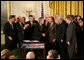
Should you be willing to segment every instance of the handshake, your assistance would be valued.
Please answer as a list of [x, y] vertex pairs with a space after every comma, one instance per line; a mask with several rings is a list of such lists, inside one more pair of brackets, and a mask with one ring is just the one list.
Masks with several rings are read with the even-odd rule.
[[[26, 28], [29, 27], [29, 24], [26, 24], [24, 25], [24, 30]], [[33, 25], [36, 25], [36, 23], [34, 23]], [[31, 24], [32, 25], [32, 24]]]
[[26, 28], [30, 25], [28, 24], [26, 24], [25, 23], [24, 28]]
[[24, 27], [25, 30], [28, 26], [29, 28], [29, 24], [25, 24]]

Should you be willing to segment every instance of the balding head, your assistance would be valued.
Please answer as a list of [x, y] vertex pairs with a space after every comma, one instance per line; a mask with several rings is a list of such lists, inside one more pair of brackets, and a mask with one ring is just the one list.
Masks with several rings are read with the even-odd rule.
[[48, 14], [45, 14], [45, 20], [48, 20], [49, 16]]
[[35, 59], [35, 55], [34, 52], [31, 51], [27, 53], [26, 58], [27, 59]]
[[48, 54], [47, 59], [57, 59], [58, 58], [58, 54], [56, 50], [52, 49], [53, 50], [48, 51]]

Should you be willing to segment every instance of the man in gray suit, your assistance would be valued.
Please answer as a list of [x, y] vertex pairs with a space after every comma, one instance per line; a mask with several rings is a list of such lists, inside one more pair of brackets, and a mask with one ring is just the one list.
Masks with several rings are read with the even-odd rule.
[[68, 25], [67, 31], [66, 34], [66, 41], [68, 45], [68, 51], [69, 57], [70, 59], [74, 58], [75, 54], [75, 45], [77, 40], [76, 35], [76, 24], [75, 26], [74, 22], [72, 22], [73, 19], [69, 14], [66, 18], [66, 22]]

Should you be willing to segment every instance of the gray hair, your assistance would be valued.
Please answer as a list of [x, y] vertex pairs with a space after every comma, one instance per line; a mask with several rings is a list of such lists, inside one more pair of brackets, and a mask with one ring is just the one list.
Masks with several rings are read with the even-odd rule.
[[48, 55], [52, 57], [53, 59], [57, 59], [58, 55], [57, 51], [55, 50], [50, 50], [48, 53]]
[[55, 15], [57, 16], [57, 19], [63, 20], [63, 17], [59, 15]]

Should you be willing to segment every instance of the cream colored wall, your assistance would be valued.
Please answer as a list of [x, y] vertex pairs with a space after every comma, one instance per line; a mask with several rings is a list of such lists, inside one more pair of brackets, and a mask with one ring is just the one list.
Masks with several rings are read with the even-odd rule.
[[[41, 17], [41, 2], [43, 2], [44, 12], [44, 16], [46, 13], [50, 15], [49, 1], [10, 1], [10, 8], [11, 6], [10, 11], [11, 11], [10, 14], [13, 14], [17, 16], [15, 17], [22, 16], [23, 16], [27, 18], [27, 17], [25, 13], [25, 9], [28, 8], [30, 8], [33, 10], [31, 14], [35, 16], [37, 21], [38, 21], [38, 18]], [[1, 44], [5, 44], [5, 37], [3, 33], [1, 33]], [[7, 5], [7, 7], [8, 7], [8, 6]], [[32, 5], [32, 8], [31, 7]], [[29, 19], [27, 19], [27, 20], [28, 20]]]
[[5, 44], [5, 36], [2, 32], [1, 35], [1, 44]]
[[38, 21], [38, 18], [41, 17], [41, 2], [43, 2], [44, 12], [44, 14], [47, 14], [45, 13], [50, 14], [49, 3], [49, 1], [12, 1], [11, 4], [11, 14], [13, 14], [17, 16], [15, 17], [22, 16], [26, 17], [26, 18], [28, 22], [28, 17], [26, 15], [26, 11], [25, 13], [26, 9], [30, 9], [28, 8], [32, 9], [32, 10], [31, 14], [35, 16], [37, 21]]
[[49, 1], [45, 1], [44, 4], [43, 8], [44, 6], [44, 15], [47, 14], [49, 14], [50, 17], [50, 12]]

